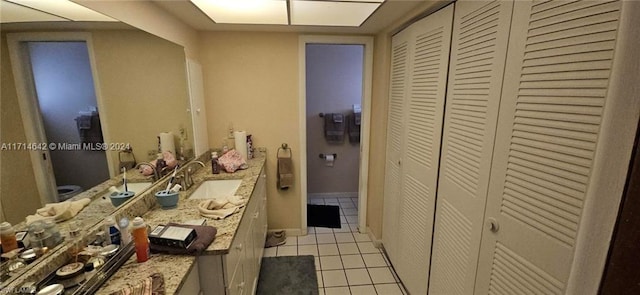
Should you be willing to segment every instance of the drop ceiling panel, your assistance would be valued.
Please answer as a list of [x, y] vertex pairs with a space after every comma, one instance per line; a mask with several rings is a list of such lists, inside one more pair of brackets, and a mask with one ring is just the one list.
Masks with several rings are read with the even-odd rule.
[[360, 2], [340, 2], [318, 1], [291, 1], [291, 25], [308, 25], [331, 26], [360, 26], [380, 5], [380, 3]]
[[46, 13], [28, 8], [19, 5], [4, 1], [0, 2], [0, 22], [3, 23], [30, 22], [55, 21], [68, 21], [66, 19], [59, 17]]
[[246, 0], [192, 0], [190, 1], [211, 18], [215, 23], [240, 24], [277, 24], [284, 25], [288, 24], [287, 8], [286, 1], [282, 0], [274, 1]]
[[[69, 1], [67, 0], [10, 0], [11, 2], [32, 8], [36, 10], [42, 11], [74, 21], [117, 21], [109, 17]], [[3, 1], [3, 7], [6, 2]]]

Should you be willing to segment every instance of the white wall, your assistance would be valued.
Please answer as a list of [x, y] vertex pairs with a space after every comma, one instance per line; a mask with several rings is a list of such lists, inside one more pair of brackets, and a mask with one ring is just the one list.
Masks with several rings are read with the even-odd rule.
[[[81, 143], [75, 119], [79, 115], [79, 111], [87, 111], [89, 107], [97, 107], [94, 87], [87, 47], [84, 42], [29, 42], [29, 49], [38, 99], [47, 139], [51, 143]], [[94, 186], [109, 178], [106, 156], [104, 151], [60, 150], [53, 150], [50, 154], [58, 185], [79, 185], [86, 189]]]
[[[341, 113], [345, 115], [350, 114], [353, 104], [361, 104], [364, 49], [362, 45], [310, 44], [306, 45], [306, 107], [307, 125], [306, 129], [307, 141], [307, 193], [358, 192], [359, 154], [359, 144], [351, 144], [346, 133], [343, 142], [339, 144], [329, 143], [325, 140], [323, 130], [324, 118], [319, 117], [319, 113]], [[318, 157], [322, 154], [337, 154], [333, 167], [326, 166], [324, 160]]]

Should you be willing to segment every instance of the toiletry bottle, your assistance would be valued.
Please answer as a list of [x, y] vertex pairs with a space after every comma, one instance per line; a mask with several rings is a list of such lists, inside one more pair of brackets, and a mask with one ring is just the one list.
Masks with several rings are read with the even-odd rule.
[[217, 152], [212, 152], [211, 157], [212, 173], [214, 174], [218, 174], [220, 173], [220, 169], [219, 165]]
[[156, 164], [156, 170], [161, 177], [162, 175], [162, 171], [166, 166], [166, 162], [164, 161], [162, 153], [158, 153], [157, 155]]
[[141, 217], [136, 217], [133, 221], [132, 233], [135, 246], [136, 255], [138, 263], [144, 262], [148, 260], [150, 256], [150, 250], [148, 236], [147, 231], [147, 227], [144, 221]]
[[4, 222], [0, 224], [0, 240], [3, 254], [18, 248], [16, 236], [15, 231], [11, 224], [8, 222]]
[[118, 222], [121, 236], [121, 246], [125, 246], [131, 242], [131, 234], [130, 229], [129, 222], [128, 218], [124, 217]]
[[252, 135], [248, 134], [250, 135], [247, 135], [247, 140], [246, 138], [247, 146], [247, 159], [251, 159], [254, 157], [253, 152], [253, 146]]
[[69, 249], [69, 253], [73, 258], [74, 256], [77, 263], [79, 253], [85, 248], [82, 241], [81, 232], [81, 228], [80, 223], [76, 221], [73, 221], [68, 223], [69, 235], [69, 239], [71, 242], [71, 246]]
[[111, 244], [120, 245], [121, 241], [121, 235], [119, 230], [116, 224], [115, 218], [112, 216], [110, 216], [105, 219], [105, 230], [108, 235]]

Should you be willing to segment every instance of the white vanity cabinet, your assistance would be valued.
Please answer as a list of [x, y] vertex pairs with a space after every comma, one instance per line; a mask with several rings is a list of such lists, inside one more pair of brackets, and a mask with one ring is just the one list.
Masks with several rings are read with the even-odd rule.
[[237, 230], [235, 236], [227, 254], [223, 255], [203, 255], [198, 258], [198, 265], [200, 284], [203, 294], [226, 294], [230, 295], [255, 294], [267, 230], [266, 203], [266, 174], [263, 168]]

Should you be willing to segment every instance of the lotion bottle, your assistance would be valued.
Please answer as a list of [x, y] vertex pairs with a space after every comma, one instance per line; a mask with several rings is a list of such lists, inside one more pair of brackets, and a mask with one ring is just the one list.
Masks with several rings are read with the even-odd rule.
[[138, 263], [144, 262], [148, 260], [150, 256], [150, 250], [148, 236], [147, 231], [147, 227], [144, 221], [141, 217], [137, 217], [133, 219], [132, 233], [133, 239], [135, 246], [135, 250]]

